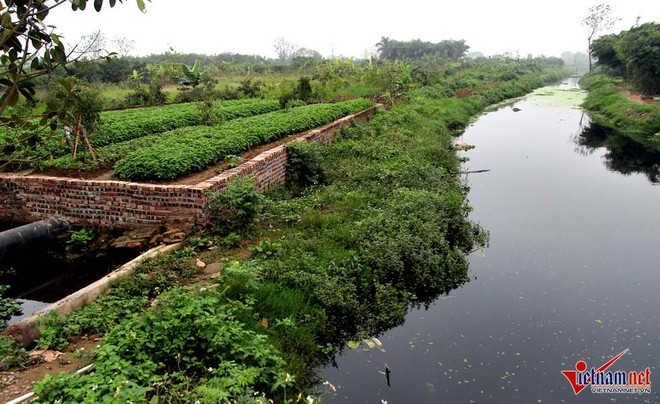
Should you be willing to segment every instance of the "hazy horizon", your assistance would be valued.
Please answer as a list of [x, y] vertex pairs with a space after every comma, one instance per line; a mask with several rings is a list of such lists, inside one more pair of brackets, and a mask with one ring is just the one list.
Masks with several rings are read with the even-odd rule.
[[[405, 1], [405, 7], [393, 2], [353, 2], [338, 0], [327, 6], [296, 0], [284, 0], [276, 3], [259, 0], [248, 3], [223, 3], [206, 0], [195, 1], [193, 6], [186, 7], [176, 0], [155, 0], [146, 3], [146, 13], [142, 14], [133, 0], [127, 0], [111, 9], [106, 3], [100, 14], [94, 11], [90, 3], [88, 10], [73, 12], [67, 4], [54, 9], [46, 21], [65, 37], [64, 43], [76, 44], [82, 35], [101, 30], [108, 38], [123, 37], [136, 41], [131, 55], [142, 56], [170, 51], [213, 55], [227, 52], [276, 58], [273, 42], [280, 37], [299, 46], [319, 51], [324, 57], [337, 56], [361, 58], [374, 50], [375, 45], [383, 36], [399, 40], [421, 39], [435, 43], [446, 39], [466, 40], [471, 52], [481, 52], [487, 55], [503, 54], [559, 56], [565, 51], [586, 53], [586, 29], [581, 22], [595, 2], [559, 0], [553, 3], [537, 4], [520, 0], [503, 0], [499, 2], [466, 1], [449, 4], [427, 4], [419, 0]], [[639, 16], [640, 23], [656, 21], [660, 18], [660, 2], [648, 0], [614, 0], [606, 3], [612, 6], [616, 17], [622, 18], [610, 32], [618, 32], [634, 25]]]

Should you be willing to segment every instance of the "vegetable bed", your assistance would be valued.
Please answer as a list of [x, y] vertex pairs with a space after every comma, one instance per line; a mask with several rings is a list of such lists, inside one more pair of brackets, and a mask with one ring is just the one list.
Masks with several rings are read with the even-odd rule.
[[[101, 114], [101, 120], [98, 134], [89, 139], [94, 147], [99, 147], [148, 135], [167, 131], [182, 127], [202, 124], [202, 114], [197, 103], [188, 103], [163, 106], [105, 112]], [[280, 103], [276, 100], [241, 100], [233, 101], [216, 102], [214, 112], [220, 122], [238, 118], [252, 116], [274, 111], [280, 109]]]
[[[109, 112], [102, 114], [101, 133], [91, 139], [97, 154], [97, 161], [73, 159], [69, 154], [41, 164], [41, 168], [72, 169], [86, 171], [93, 170], [119, 160], [131, 152], [151, 146], [173, 135], [172, 129], [198, 125], [201, 123], [201, 114], [196, 104], [180, 104], [160, 107], [153, 107]], [[215, 112], [221, 122], [243, 117], [247, 117], [275, 111], [281, 108], [278, 100], [243, 100], [241, 101], [226, 101], [222, 104], [217, 104]]]
[[372, 105], [371, 101], [364, 99], [358, 99], [332, 104], [319, 104], [300, 107], [284, 112], [275, 112], [234, 121], [219, 126], [200, 126], [178, 129], [163, 134], [167, 139], [152, 146], [132, 152], [115, 164], [115, 172], [120, 178], [128, 180], [170, 180], [205, 168], [231, 155], [240, 153], [258, 145], [329, 123], [342, 117], [364, 110]]

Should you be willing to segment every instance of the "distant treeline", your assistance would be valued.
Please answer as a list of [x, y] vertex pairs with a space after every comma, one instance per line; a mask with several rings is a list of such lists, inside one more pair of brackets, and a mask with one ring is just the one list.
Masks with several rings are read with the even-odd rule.
[[[109, 63], [104, 59], [90, 59], [79, 61], [68, 66], [66, 71], [62, 70], [55, 73], [64, 76], [72, 75], [91, 83], [117, 83], [124, 82], [135, 76], [134, 71], [138, 74], [140, 81], [147, 82], [158, 76], [161, 85], [180, 82], [182, 66], [193, 66], [198, 60], [203, 68], [214, 74], [230, 73], [243, 74], [285, 73], [304, 71], [309, 72], [324, 66], [330, 61], [324, 58], [317, 52], [307, 50], [305, 53], [295, 52], [285, 59], [280, 58], [274, 59], [256, 55], [245, 55], [233, 53], [225, 53], [214, 55], [190, 53], [185, 54], [168, 52], [137, 57], [127, 56], [115, 58]], [[382, 37], [377, 45], [378, 55], [366, 60], [350, 61], [359, 65], [370, 65], [380, 62], [387, 63], [394, 61], [413, 62], [421, 62], [427, 67], [444, 65], [448, 62], [455, 62], [465, 58], [469, 47], [464, 40], [445, 40], [435, 43], [420, 40], [402, 41]], [[545, 58], [554, 63], [561, 66], [561, 58]]]
[[609, 75], [623, 78], [628, 82], [636, 86], [639, 91], [652, 95], [660, 94], [660, 25], [656, 23], [647, 23], [619, 33], [603, 36], [595, 40], [592, 45], [592, 56], [598, 60], [597, 64]]
[[469, 48], [464, 40], [446, 40], [436, 43], [429, 42], [418, 39], [410, 41], [400, 41], [391, 39], [383, 36], [377, 46], [381, 59], [389, 60], [404, 59], [422, 59], [426, 57], [434, 57], [451, 59], [455, 61], [464, 57]]
[[167, 75], [178, 75], [182, 65], [192, 66], [198, 60], [205, 66], [214, 66], [220, 71], [245, 72], [263, 73], [267, 71], [280, 70], [286, 68], [279, 61], [255, 55], [246, 55], [231, 53], [224, 53], [216, 55], [210, 55], [191, 53], [183, 54], [166, 52], [167, 53], [136, 57], [128, 56], [115, 58], [109, 63], [104, 59], [84, 60], [73, 64], [67, 67], [66, 75], [73, 75], [89, 82], [104, 83], [118, 83], [124, 81], [132, 75], [133, 71], [148, 73], [156, 67]]

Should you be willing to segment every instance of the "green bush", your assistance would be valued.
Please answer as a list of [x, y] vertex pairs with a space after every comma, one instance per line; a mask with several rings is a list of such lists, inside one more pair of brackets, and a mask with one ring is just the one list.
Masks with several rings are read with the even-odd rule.
[[256, 184], [253, 177], [248, 176], [236, 179], [230, 182], [225, 191], [216, 193], [210, 193], [209, 198], [209, 204], [211, 224], [215, 226], [221, 233], [225, 234], [246, 228], [253, 221], [255, 216], [263, 208], [263, 195], [256, 190]]
[[67, 242], [67, 244], [70, 244], [76, 247], [84, 247], [95, 238], [95, 234], [93, 230], [89, 229], [83, 229], [76, 231], [72, 232], [70, 238]]
[[320, 146], [317, 142], [309, 143], [301, 141], [290, 142], [286, 146], [287, 152], [286, 175], [287, 185], [295, 190], [299, 190], [312, 185], [318, 185], [326, 183], [326, 178], [321, 159]]
[[22, 312], [21, 305], [19, 301], [13, 298], [4, 296], [11, 287], [8, 285], [0, 285], [0, 328], [6, 328], [7, 322], [12, 316], [21, 314]]
[[27, 353], [24, 348], [20, 347], [17, 342], [3, 335], [0, 335], [0, 371], [5, 371], [11, 368], [23, 366], [27, 357]]
[[101, 296], [88, 305], [66, 316], [61, 316], [54, 312], [43, 318], [41, 335], [37, 340], [37, 345], [42, 349], [61, 349], [68, 344], [73, 337], [88, 334], [101, 334], [109, 332], [113, 327], [145, 309], [151, 300], [170, 289], [178, 286], [186, 279], [199, 272], [191, 258], [194, 253], [194, 249], [184, 249], [140, 264], [132, 276], [120, 280], [113, 284], [112, 292]]

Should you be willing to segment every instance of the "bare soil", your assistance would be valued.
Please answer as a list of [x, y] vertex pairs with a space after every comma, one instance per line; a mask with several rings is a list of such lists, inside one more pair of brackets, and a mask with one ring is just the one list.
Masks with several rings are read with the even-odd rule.
[[33, 391], [34, 385], [37, 381], [41, 380], [47, 374], [55, 375], [61, 372], [74, 372], [83, 367], [91, 363], [91, 352], [96, 346], [100, 344], [100, 338], [92, 337], [81, 338], [71, 343], [56, 359], [51, 362], [43, 362], [37, 363], [23, 370], [19, 369], [14, 369], [0, 372], [0, 402], [7, 402]]
[[622, 89], [621, 94], [625, 96], [629, 100], [633, 102], [638, 104], [655, 105], [660, 105], [660, 100], [656, 99], [652, 97], [645, 97], [638, 93], [633, 91], [625, 90], [627, 89]]

